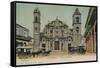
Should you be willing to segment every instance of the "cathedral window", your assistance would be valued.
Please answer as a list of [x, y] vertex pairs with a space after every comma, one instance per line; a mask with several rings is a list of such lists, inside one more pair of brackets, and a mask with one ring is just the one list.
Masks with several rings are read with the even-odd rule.
[[23, 46], [26, 46], [26, 42], [22, 43], [25, 45]]
[[35, 20], [37, 23], [38, 21], [38, 19], [36, 15]]
[[76, 30], [78, 34], [79, 31], [80, 30]]
[[76, 17], [76, 22], [79, 23], [79, 17]]
[[46, 47], [45, 44], [42, 44], [42, 47]]
[[77, 34], [79, 31], [79, 27], [76, 27]]

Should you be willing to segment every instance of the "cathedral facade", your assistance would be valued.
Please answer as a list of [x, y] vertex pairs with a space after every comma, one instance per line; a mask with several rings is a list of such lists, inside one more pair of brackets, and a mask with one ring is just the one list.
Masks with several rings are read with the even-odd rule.
[[75, 47], [79, 46], [81, 39], [81, 13], [80, 13], [78, 8], [76, 8], [74, 14], [73, 12], [72, 19], [73, 23], [72, 24], [72, 28], [69, 28], [69, 26], [59, 19], [58, 20], [58, 16], [54, 21], [52, 21], [45, 25], [45, 26], [42, 32], [40, 32], [40, 28], [42, 23], [41, 22], [41, 14], [38, 8], [36, 8], [33, 13], [34, 17], [33, 28], [34, 32], [33, 30], [34, 33], [33, 34], [34, 39], [33, 50], [36, 51], [40, 50], [49, 51], [47, 50], [56, 51], [54, 50], [63, 51], [68, 51], [70, 47]]

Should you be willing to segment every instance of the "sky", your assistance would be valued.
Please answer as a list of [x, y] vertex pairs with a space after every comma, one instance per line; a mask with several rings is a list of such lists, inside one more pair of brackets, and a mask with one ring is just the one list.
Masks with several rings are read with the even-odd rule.
[[29, 36], [33, 37], [33, 25], [34, 17], [33, 13], [35, 8], [39, 8], [41, 15], [41, 31], [42, 31], [46, 24], [50, 23], [50, 21], [52, 21], [56, 19], [57, 16], [58, 18], [58, 19], [62, 21], [64, 23], [70, 27], [68, 28], [72, 28], [72, 22], [73, 24], [72, 17], [72, 16], [76, 8], [78, 8], [81, 14], [81, 23], [82, 23], [81, 27], [82, 31], [81, 29], [82, 36], [84, 34], [85, 30], [85, 25], [87, 17], [89, 10], [90, 7], [85, 7], [75, 6], [71, 6], [57, 5], [52, 5], [40, 4], [36, 4], [22, 3], [17, 3], [16, 6], [16, 23], [21, 25], [21, 26], [25, 27], [29, 29]]

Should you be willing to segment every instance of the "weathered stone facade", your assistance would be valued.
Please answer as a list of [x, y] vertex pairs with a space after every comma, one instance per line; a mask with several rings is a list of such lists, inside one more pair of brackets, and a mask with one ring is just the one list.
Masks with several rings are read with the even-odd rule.
[[56, 50], [63, 51], [68, 51], [69, 47], [75, 47], [79, 45], [81, 40], [81, 14], [78, 9], [77, 7], [72, 17], [73, 22], [72, 27], [74, 28], [69, 28], [69, 26], [62, 21], [58, 19], [58, 17], [53, 21], [50, 22], [46, 25], [45, 26], [42, 32], [40, 32], [40, 23], [41, 25], [40, 20], [40, 13], [39, 9], [35, 9], [34, 12], [34, 23], [33, 21], [34, 27], [33, 25], [34, 31], [34, 35], [33, 33], [34, 39], [34, 50], [39, 49], [39, 50], [41, 49], [46, 51], [50, 50], [52, 51]]

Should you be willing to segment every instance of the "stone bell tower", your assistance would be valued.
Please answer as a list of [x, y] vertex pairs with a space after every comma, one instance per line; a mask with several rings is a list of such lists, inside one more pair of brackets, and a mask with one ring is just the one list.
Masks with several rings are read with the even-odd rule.
[[33, 35], [34, 39], [33, 37], [34, 40], [33, 47], [34, 45], [33, 50], [34, 51], [38, 51], [40, 47], [40, 16], [41, 16], [40, 12], [38, 8], [36, 8], [33, 13], [34, 17], [33, 26]]
[[73, 46], [75, 47], [79, 46], [81, 39], [81, 13], [80, 13], [78, 8], [76, 8], [74, 13], [73, 16], [73, 25], [72, 23], [73, 29]]

